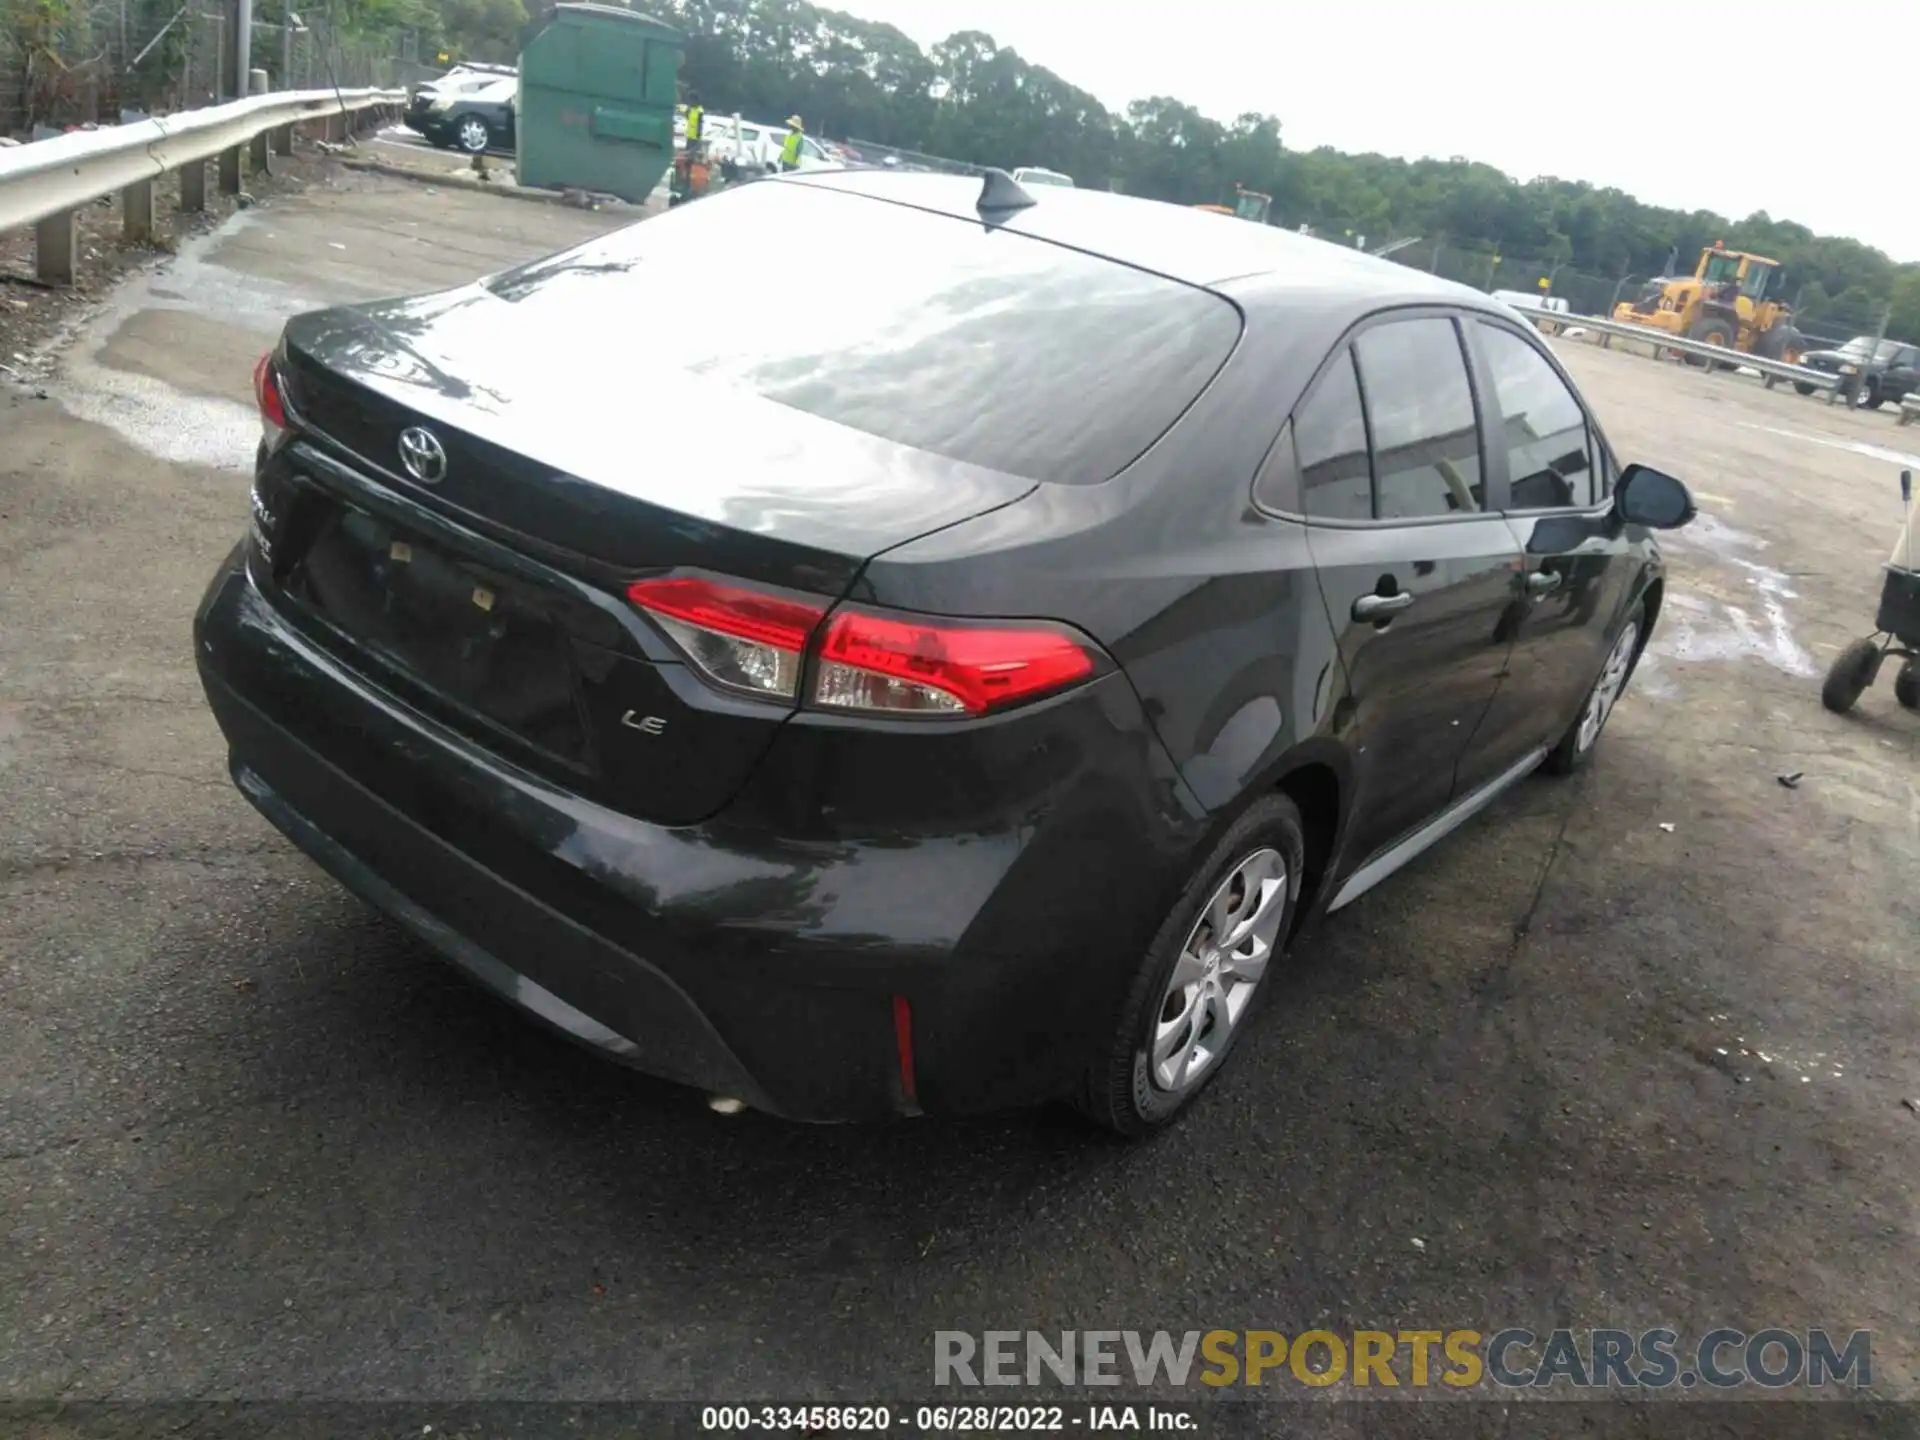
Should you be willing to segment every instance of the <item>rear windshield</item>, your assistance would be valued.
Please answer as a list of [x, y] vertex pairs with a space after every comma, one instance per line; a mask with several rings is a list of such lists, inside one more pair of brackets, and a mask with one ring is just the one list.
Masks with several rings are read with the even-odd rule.
[[792, 182], [757, 182], [688, 205], [487, 282], [502, 299], [547, 311], [542, 326], [562, 336], [620, 328], [622, 344], [648, 364], [667, 363], [893, 442], [1030, 478], [1084, 484], [1109, 478], [1143, 452], [1180, 414], [1224, 362], [1241, 332], [1238, 310], [1210, 292], [1003, 230]]

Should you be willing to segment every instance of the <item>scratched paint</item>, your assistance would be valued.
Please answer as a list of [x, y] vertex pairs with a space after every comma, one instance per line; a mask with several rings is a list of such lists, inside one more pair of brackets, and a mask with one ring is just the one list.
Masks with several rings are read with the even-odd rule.
[[1651, 696], [1660, 699], [1659, 688], [1675, 679], [1659, 662], [1664, 659], [1682, 663], [1758, 660], [1792, 676], [1804, 678], [1819, 673], [1813, 659], [1795, 637], [1787, 602], [1798, 598], [1785, 573], [1753, 557], [1767, 550], [1767, 540], [1729, 526], [1713, 515], [1702, 513], [1683, 531], [1674, 532], [1667, 542], [1674, 550], [1715, 562], [1733, 572], [1751, 593], [1751, 602], [1742, 603], [1687, 588], [1679, 580], [1663, 604], [1658, 631], [1648, 647], [1648, 657], [1654, 660]]

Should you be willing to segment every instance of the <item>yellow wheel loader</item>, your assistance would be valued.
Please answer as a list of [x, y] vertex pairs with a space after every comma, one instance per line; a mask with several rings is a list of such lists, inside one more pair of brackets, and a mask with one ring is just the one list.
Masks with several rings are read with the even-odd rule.
[[[1640, 325], [1736, 351], [1797, 364], [1801, 338], [1793, 325], [1791, 307], [1768, 292], [1778, 287], [1779, 261], [1749, 253], [1728, 250], [1719, 241], [1703, 250], [1694, 274], [1651, 281], [1634, 300], [1619, 302], [1612, 317], [1616, 322]], [[1705, 364], [1706, 360], [1690, 357], [1690, 363]]]
[[1268, 221], [1272, 197], [1261, 192], [1252, 191], [1236, 185], [1233, 206], [1209, 204], [1196, 205], [1196, 209], [1232, 216], [1264, 225]]

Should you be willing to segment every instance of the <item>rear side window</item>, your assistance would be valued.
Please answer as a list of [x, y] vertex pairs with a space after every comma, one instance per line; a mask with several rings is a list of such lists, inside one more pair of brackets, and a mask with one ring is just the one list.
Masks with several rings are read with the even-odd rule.
[[1583, 507], [1596, 503], [1591, 441], [1584, 411], [1564, 381], [1540, 353], [1519, 336], [1503, 328], [1482, 323], [1480, 332], [1501, 416], [1500, 432], [1489, 437], [1489, 447], [1503, 447], [1509, 459], [1512, 509], [1519, 510]]
[[1452, 320], [1435, 317], [1388, 322], [1364, 330], [1355, 343], [1372, 443], [1376, 491], [1376, 518], [1384, 520], [1438, 517], [1481, 510], [1484, 500], [1477, 421], [1464, 355]]
[[[487, 287], [531, 316], [557, 358], [582, 351], [582, 336], [610, 336], [609, 363], [631, 364], [639, 395], [649, 366], [672, 366], [893, 442], [1025, 477], [1078, 484], [1107, 480], [1146, 450], [1197, 396], [1230, 354], [1241, 331], [1239, 310], [1210, 292], [1002, 229], [795, 182], [760, 182], [685, 207], [494, 278]], [[709, 284], [713, 275], [751, 277], [752, 283]]]
[[1294, 433], [1304, 513], [1313, 518], [1341, 520], [1367, 520], [1372, 518], [1371, 473], [1367, 448], [1367, 433], [1351, 353], [1346, 351], [1326, 370], [1295, 414]]

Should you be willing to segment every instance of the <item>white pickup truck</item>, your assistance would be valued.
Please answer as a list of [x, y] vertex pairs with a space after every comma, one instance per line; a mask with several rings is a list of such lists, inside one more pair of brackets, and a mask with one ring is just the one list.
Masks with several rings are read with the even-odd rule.
[[[766, 125], [729, 115], [717, 115], [708, 111], [703, 120], [703, 132], [708, 156], [713, 162], [731, 161], [747, 171], [777, 172], [784, 143], [789, 132], [785, 126]], [[833, 161], [819, 143], [811, 137], [803, 135], [798, 169], [804, 170], [834, 165]], [[683, 145], [685, 138], [685, 116], [676, 116], [675, 135], [676, 147]]]

